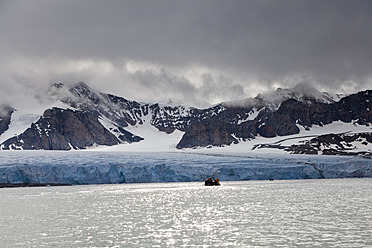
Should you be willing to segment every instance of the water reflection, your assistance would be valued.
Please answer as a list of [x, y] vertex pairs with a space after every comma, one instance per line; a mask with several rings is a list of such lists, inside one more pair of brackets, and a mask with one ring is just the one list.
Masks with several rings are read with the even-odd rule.
[[326, 180], [225, 182], [222, 187], [204, 187], [202, 183], [178, 183], [76, 186], [70, 187], [32, 188], [0, 189], [1, 208], [0, 213], [0, 243], [6, 247], [256, 247], [363, 247], [372, 246], [371, 211], [372, 197], [370, 193], [372, 189], [372, 179], [345, 179], [341, 180]]

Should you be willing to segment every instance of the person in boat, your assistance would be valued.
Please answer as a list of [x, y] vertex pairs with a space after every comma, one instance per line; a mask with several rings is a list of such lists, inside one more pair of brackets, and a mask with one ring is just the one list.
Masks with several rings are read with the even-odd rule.
[[209, 186], [213, 185], [213, 182], [211, 178], [209, 178], [205, 180], [205, 186]]
[[219, 180], [217, 177], [214, 182], [211, 178], [209, 178], [205, 180], [205, 186], [219, 186], [220, 184]]

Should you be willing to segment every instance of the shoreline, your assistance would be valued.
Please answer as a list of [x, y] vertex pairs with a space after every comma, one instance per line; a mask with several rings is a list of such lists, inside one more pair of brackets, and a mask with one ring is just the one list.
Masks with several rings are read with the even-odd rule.
[[10, 188], [27, 187], [43, 187], [60, 186], [72, 186], [72, 184], [58, 183], [0, 183], [0, 188]]

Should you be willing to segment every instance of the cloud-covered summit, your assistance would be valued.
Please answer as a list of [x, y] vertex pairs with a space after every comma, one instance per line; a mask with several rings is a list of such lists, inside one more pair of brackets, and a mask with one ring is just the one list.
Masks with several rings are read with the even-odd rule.
[[275, 1], [258, 0], [246, 1], [235, 0], [229, 1], [212, 0], [200, 1], [141, 0], [131, 1], [6, 1], [0, 1], [0, 47], [1, 51], [0, 68], [1, 101], [9, 101], [24, 88], [44, 88], [52, 82], [70, 82], [85, 81], [102, 91], [109, 92], [144, 101], [167, 101], [170, 97], [190, 104], [204, 102], [214, 103], [254, 96], [258, 93], [272, 90], [278, 87], [289, 88], [303, 82], [310, 82], [320, 90], [344, 93], [367, 89], [372, 85], [372, 33], [369, 29], [372, 25], [372, 2], [367, 0], [348, 1], [344, 0], [309, 1], [295, 1], [291, 0]]

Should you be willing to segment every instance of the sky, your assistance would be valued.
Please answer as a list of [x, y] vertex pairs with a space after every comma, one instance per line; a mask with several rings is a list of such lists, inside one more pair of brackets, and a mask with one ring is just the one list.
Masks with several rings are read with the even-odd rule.
[[312, 85], [319, 90], [335, 93], [351, 93], [372, 88], [372, 0], [228, 0], [113, 0], [109, 1], [93, 0], [0, 0], [0, 103], [24, 102], [32, 97], [37, 98], [53, 83], [60, 82], [71, 84], [83, 81], [96, 90], [143, 102], [166, 102], [171, 99], [185, 104], [197, 106], [253, 97], [259, 93], [274, 90], [278, 87], [289, 88], [301, 83]]

